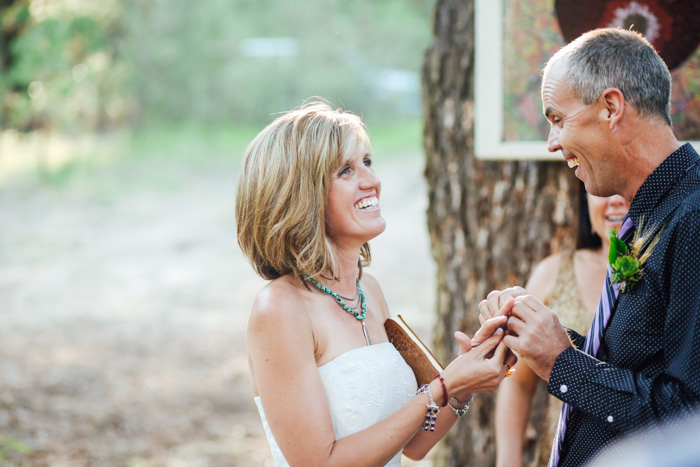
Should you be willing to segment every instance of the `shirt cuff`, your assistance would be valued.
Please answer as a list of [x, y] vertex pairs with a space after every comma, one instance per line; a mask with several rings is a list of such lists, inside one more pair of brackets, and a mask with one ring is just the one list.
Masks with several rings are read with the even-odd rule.
[[565, 402], [574, 405], [582, 390], [586, 387], [586, 383], [591, 371], [595, 366], [598, 361], [587, 354], [575, 348], [571, 347], [561, 353], [557, 358], [551, 372], [547, 390], [550, 394]]

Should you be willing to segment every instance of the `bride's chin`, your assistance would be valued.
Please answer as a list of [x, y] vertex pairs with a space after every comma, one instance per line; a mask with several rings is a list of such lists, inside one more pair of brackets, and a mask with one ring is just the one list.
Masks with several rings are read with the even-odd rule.
[[371, 224], [366, 224], [364, 229], [367, 235], [366, 241], [372, 240], [380, 235], [385, 231], [387, 226], [386, 221], [381, 217], [372, 220]]
[[386, 223], [382, 223], [384, 224], [379, 228], [377, 230], [376, 234], [373, 235], [368, 241], [378, 237], [379, 236], [386, 230]]

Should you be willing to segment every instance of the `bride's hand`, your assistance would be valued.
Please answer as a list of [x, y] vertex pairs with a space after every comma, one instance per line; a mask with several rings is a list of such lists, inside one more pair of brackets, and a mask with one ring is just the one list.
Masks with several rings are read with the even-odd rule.
[[[455, 332], [454, 336], [460, 344], [460, 348], [458, 356], [470, 351], [474, 347], [476, 347], [490, 337], [498, 327], [505, 329], [506, 321], [502, 318], [507, 317], [515, 301], [511, 298], [509, 298], [500, 309], [497, 316], [488, 320], [482, 320], [482, 326], [475, 334], [473, 339], [471, 339], [464, 333], [460, 331]], [[501, 318], [502, 321], [498, 322], [497, 318]]]
[[[482, 320], [482, 327], [476, 333], [470, 343], [472, 348], [477, 346], [492, 334], [484, 325], [491, 320]], [[513, 296], [509, 296], [502, 304], [497, 313], [496, 316], [510, 316], [510, 313], [516, 301]], [[506, 356], [505, 363], [508, 369], [513, 368], [517, 362], [518, 359], [516, 355], [509, 349]], [[521, 290], [525, 290], [520, 288], [513, 288], [512, 290], [518, 289]], [[503, 327], [505, 331], [505, 325]]]
[[472, 347], [471, 339], [464, 333], [460, 331], [456, 331], [454, 334], [455, 339], [460, 343], [460, 349], [457, 355], [461, 355], [470, 351]]
[[504, 364], [507, 349], [502, 341], [504, 332], [501, 326], [507, 321], [504, 315], [487, 320], [477, 334], [481, 337], [489, 336], [477, 346], [471, 347], [471, 342], [466, 335], [460, 333], [456, 336], [461, 345], [460, 355], [447, 366], [442, 374], [450, 388], [450, 396], [455, 396], [459, 400], [466, 400], [472, 392], [490, 392], [496, 389], [508, 369]]

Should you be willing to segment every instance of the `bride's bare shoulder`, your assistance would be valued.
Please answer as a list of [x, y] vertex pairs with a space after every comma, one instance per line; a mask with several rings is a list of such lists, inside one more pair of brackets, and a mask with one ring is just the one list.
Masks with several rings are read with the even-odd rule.
[[306, 289], [292, 277], [284, 276], [270, 282], [258, 292], [253, 303], [249, 319], [249, 333], [257, 331], [265, 332], [275, 329], [285, 329], [290, 330], [306, 323], [308, 319], [307, 306], [304, 296]]
[[255, 298], [248, 321], [247, 334], [247, 344], [250, 372], [252, 379], [251, 386], [253, 393], [257, 395], [261, 387], [269, 384], [289, 371], [301, 371], [300, 368], [316, 368], [315, 359], [315, 344], [313, 331], [304, 294], [306, 290], [301, 283], [283, 277], [272, 281], [260, 290]]

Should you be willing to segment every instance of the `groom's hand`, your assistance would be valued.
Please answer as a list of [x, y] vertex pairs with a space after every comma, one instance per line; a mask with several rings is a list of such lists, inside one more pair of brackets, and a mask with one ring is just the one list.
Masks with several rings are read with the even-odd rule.
[[524, 295], [514, 299], [507, 325], [509, 331], [504, 338], [505, 345], [513, 350], [542, 379], [549, 382], [549, 377], [557, 357], [565, 350], [572, 346], [568, 333], [559, 321], [556, 314], [532, 296]]

